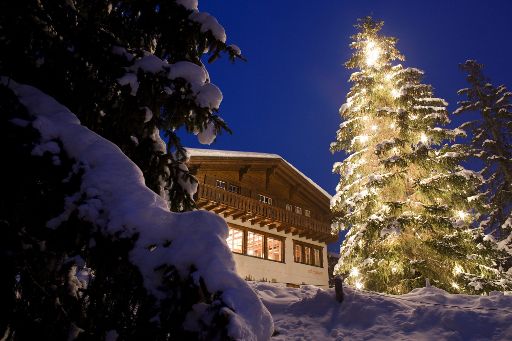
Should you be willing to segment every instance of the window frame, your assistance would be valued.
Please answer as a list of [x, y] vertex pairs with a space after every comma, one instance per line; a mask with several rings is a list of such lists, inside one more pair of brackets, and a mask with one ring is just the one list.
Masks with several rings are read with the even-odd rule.
[[272, 197], [268, 196], [264, 194], [258, 193], [258, 199], [261, 203], [272, 206]]
[[217, 179], [215, 179], [215, 184], [216, 188], [222, 189], [225, 190], [227, 189], [227, 186], [228, 182], [223, 180]]
[[[323, 247], [307, 243], [293, 239], [293, 246], [294, 262], [300, 264], [306, 265], [323, 268], [324, 267], [323, 252]], [[301, 251], [301, 257], [300, 261], [297, 261], [296, 252], [296, 247], [299, 247]], [[319, 253], [319, 258], [320, 264], [316, 265], [315, 252], [316, 249]], [[310, 250], [308, 259], [306, 259], [306, 247]], [[309, 258], [309, 263], [308, 261]]]
[[[285, 244], [286, 237], [284, 237], [263, 231], [258, 230], [234, 224], [228, 223], [228, 228], [243, 231], [243, 235], [242, 248], [243, 252], [242, 253], [230, 251], [236, 254], [259, 259], [269, 261], [280, 263], [286, 263], [285, 252]], [[260, 257], [248, 254], [247, 243], [248, 245], [248, 236], [249, 232], [261, 235], [263, 236], [263, 257]], [[281, 259], [280, 261], [268, 258], [268, 238], [281, 242]]]

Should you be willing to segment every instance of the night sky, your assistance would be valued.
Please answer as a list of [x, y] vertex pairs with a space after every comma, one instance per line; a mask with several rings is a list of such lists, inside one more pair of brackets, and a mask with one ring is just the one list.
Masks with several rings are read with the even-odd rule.
[[[274, 153], [280, 155], [333, 195], [339, 177], [331, 173], [332, 164], [343, 159], [342, 153], [332, 155], [328, 148], [341, 121], [337, 110], [344, 101], [350, 85], [347, 81], [353, 71], [345, 69], [343, 65], [352, 53], [348, 46], [357, 19], [369, 15], [385, 22], [383, 33], [399, 38], [398, 48], [406, 58], [404, 66], [416, 67], [425, 71], [425, 82], [434, 86], [436, 96], [448, 100], [450, 112], [455, 110], [458, 97], [455, 91], [466, 86], [463, 73], [459, 71], [458, 65], [468, 59], [475, 59], [486, 66], [484, 70], [494, 84], [503, 84], [512, 89], [512, 1], [463, 1], [459, 0], [431, 1], [380, 1], [376, 0], [352, 1], [335, 0], [311, 1], [227, 0], [215, 1], [199, 0], [199, 9], [215, 16], [227, 31], [228, 43], [238, 44], [248, 61], [231, 64], [225, 57], [207, 66], [213, 83], [220, 87], [224, 96], [220, 113], [233, 131], [233, 135], [223, 134], [209, 147], [198, 144], [195, 138], [182, 134], [184, 145], [192, 147]], [[452, 117], [455, 125], [460, 119]]]

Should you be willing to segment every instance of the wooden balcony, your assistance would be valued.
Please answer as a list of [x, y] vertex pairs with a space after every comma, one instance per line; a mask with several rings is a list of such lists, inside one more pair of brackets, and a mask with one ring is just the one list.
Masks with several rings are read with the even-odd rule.
[[[197, 206], [210, 211], [244, 221], [248, 221], [252, 224], [257, 224], [288, 233], [323, 242], [331, 242], [336, 240], [337, 238], [331, 234], [331, 230], [330, 223], [326, 221], [321, 221], [277, 207], [262, 203], [258, 200], [206, 184], [201, 184], [198, 189]], [[326, 216], [326, 220], [330, 219]]]

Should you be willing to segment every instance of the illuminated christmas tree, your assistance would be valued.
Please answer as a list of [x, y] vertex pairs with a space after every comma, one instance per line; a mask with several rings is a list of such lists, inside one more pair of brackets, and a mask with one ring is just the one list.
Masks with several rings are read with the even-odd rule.
[[501, 290], [509, 283], [495, 267], [495, 251], [483, 237], [481, 231], [473, 226], [481, 208], [482, 199], [477, 190], [483, 179], [480, 175], [459, 165], [467, 154], [465, 146], [445, 144], [466, 133], [462, 130], [444, 128], [449, 122], [446, 101], [434, 97], [432, 86], [421, 83], [423, 72], [415, 68], [406, 68], [395, 62], [405, 60], [395, 46], [397, 39], [380, 34], [383, 24], [368, 17], [359, 21], [351, 47], [355, 51], [346, 64], [346, 68], [357, 69], [350, 77], [352, 86], [340, 111], [343, 120], [337, 133], [336, 141], [331, 146], [331, 152], [344, 151], [348, 156], [345, 160], [334, 164], [333, 171], [340, 174], [341, 178], [331, 205], [338, 228], [349, 230], [340, 250], [340, 260], [334, 272], [346, 276], [348, 283], [358, 288], [398, 294], [407, 292], [414, 288], [424, 286], [427, 278], [431, 284], [452, 292], [478, 293], [491, 290]]

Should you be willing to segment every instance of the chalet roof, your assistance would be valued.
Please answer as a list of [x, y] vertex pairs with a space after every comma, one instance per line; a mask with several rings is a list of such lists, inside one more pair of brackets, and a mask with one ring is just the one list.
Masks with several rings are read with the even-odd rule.
[[264, 153], [252, 152], [234, 151], [222, 150], [204, 149], [194, 148], [186, 148], [187, 152], [190, 157], [208, 157], [231, 158], [251, 158], [260, 159], [264, 158], [271, 159], [276, 159], [280, 160], [286, 164], [313, 186], [321, 193], [331, 201], [331, 195], [321, 187], [294, 166], [279, 155], [277, 154]]

